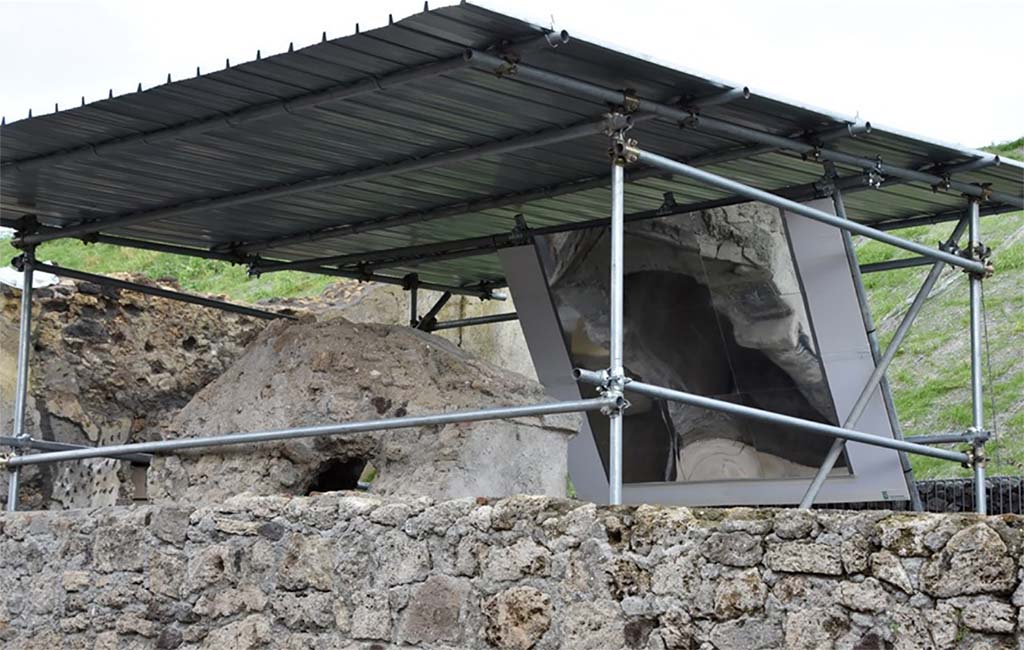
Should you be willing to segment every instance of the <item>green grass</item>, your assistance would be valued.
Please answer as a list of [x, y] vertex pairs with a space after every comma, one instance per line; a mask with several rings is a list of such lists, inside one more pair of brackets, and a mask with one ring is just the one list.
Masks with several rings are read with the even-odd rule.
[[995, 144], [984, 148], [984, 150], [1002, 157], [1014, 158], [1020, 160], [1024, 159], [1024, 136], [1012, 141], [1000, 144]]

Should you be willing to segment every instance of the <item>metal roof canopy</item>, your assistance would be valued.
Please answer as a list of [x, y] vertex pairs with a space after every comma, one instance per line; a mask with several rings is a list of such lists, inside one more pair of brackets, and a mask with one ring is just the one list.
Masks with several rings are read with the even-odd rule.
[[[16, 121], [1, 128], [2, 224], [17, 228], [22, 245], [72, 237], [249, 264], [257, 272], [293, 269], [407, 285], [410, 272], [418, 274], [419, 286], [484, 296], [505, 283], [495, 249], [524, 242], [535, 228], [549, 232], [601, 223], [609, 206], [606, 115], [612, 107], [632, 113], [631, 135], [643, 148], [798, 201], [831, 194], [831, 185], [842, 188], [851, 219], [881, 229], [961, 218], [964, 194], [982, 197], [985, 215], [1018, 209], [1024, 204], [1024, 164], [905, 134], [781, 100], [558, 33], [475, 5], [461, 4], [417, 14], [387, 26], [53, 114]], [[627, 219], [640, 219], [747, 201], [745, 197], [652, 167], [634, 166], [626, 176]], [[833, 163], [836, 177], [823, 173], [823, 163]]]

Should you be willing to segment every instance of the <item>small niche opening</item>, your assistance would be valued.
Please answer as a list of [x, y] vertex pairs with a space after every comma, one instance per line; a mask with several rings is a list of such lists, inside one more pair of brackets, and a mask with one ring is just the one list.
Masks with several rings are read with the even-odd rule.
[[322, 463], [317, 469], [307, 488], [306, 494], [351, 490], [359, 489], [360, 480], [367, 466], [367, 461], [359, 458], [353, 458], [345, 459], [335, 458]]

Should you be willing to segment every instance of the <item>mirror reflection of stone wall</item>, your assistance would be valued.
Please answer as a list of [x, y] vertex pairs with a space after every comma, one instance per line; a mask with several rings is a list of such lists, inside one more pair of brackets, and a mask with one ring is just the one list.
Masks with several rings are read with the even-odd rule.
[[[752, 203], [626, 224], [625, 239], [625, 362], [627, 374], [638, 380], [816, 421], [838, 424], [780, 212], [768, 205]], [[799, 433], [782, 427], [633, 394], [624, 425], [623, 480], [628, 483], [736, 479], [774, 479], [812, 476], [832, 443], [829, 438]], [[537, 241], [572, 363], [597, 371], [608, 366], [609, 247], [607, 229], [601, 228], [551, 235]], [[607, 471], [607, 417], [590, 413], [589, 422]], [[841, 458], [836, 473], [847, 473], [848, 462]], [[587, 397], [594, 389], [581, 387]]]

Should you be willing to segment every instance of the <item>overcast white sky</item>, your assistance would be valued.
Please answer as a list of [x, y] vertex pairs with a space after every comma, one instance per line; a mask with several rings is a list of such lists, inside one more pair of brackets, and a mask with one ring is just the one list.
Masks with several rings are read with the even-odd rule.
[[[617, 3], [591, 0], [496, 0], [483, 4], [569, 31], [775, 95], [934, 138], [972, 147], [1024, 136], [1024, 37], [1024, 0], [714, 0], [707, 2], [632, 0]], [[36, 0], [20, 2], [0, 1], [0, 111], [8, 120], [53, 111], [55, 102], [65, 107], [105, 97], [110, 87], [118, 94], [162, 83], [169, 72], [176, 79], [223, 66], [226, 57], [237, 63], [254, 58], [257, 48], [268, 54], [318, 41], [324, 29], [330, 38], [350, 34], [358, 21], [364, 30], [386, 24], [389, 11], [399, 18], [422, 9], [422, 0], [351, 1], [337, 0], [238, 1], [218, 0]]]

